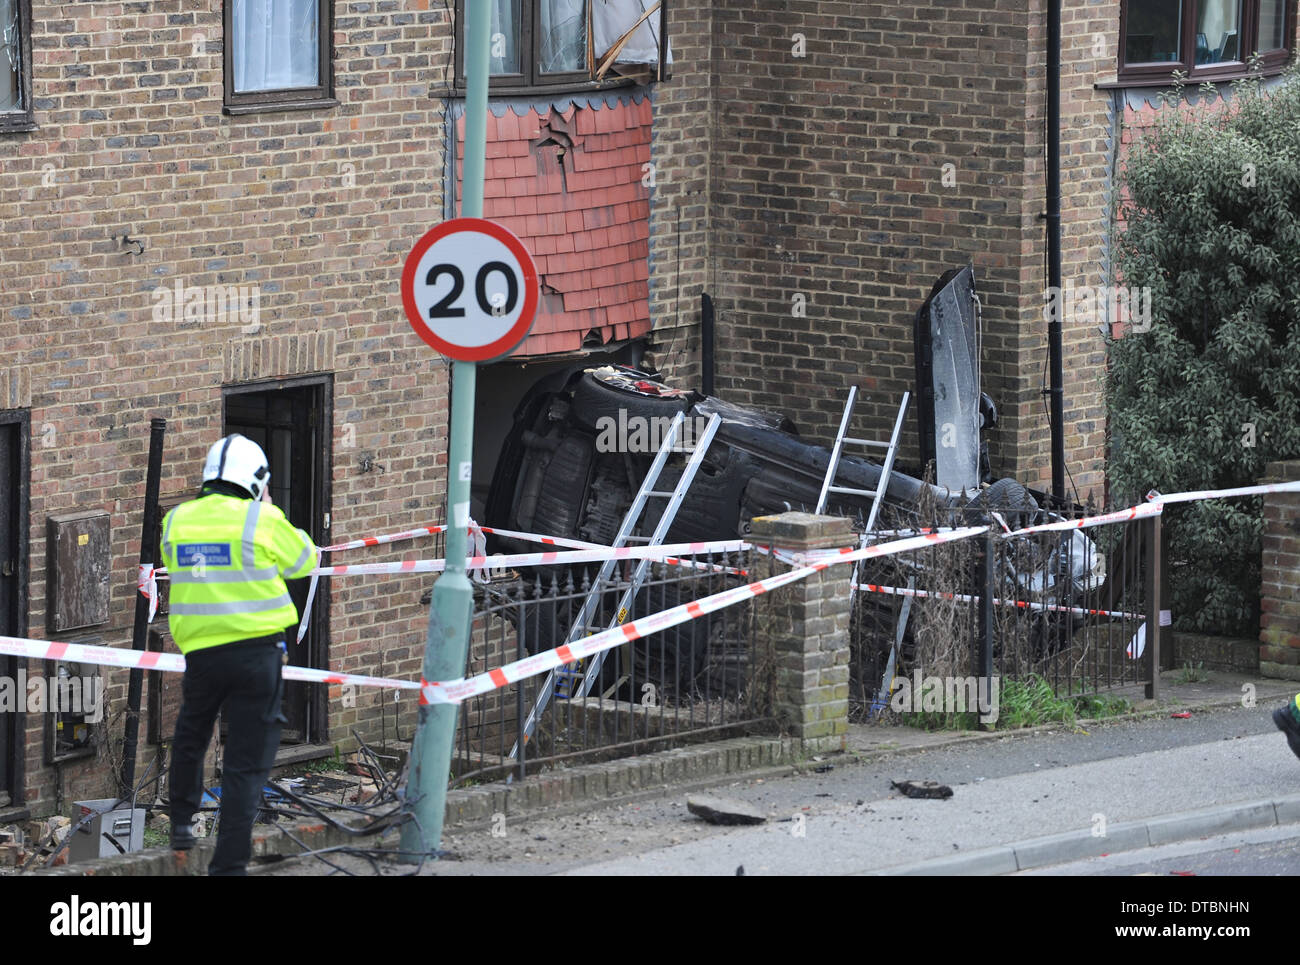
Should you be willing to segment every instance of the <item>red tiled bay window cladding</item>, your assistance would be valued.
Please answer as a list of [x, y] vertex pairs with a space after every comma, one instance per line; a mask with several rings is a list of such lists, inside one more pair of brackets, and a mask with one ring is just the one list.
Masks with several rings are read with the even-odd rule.
[[[537, 107], [520, 116], [508, 105], [502, 116], [488, 115], [483, 216], [509, 228], [524, 242], [538, 265], [542, 297], [532, 332], [516, 355], [534, 355], [578, 350], [593, 329], [605, 343], [643, 336], [650, 330], [648, 288], [649, 194], [643, 180], [650, 158], [652, 111], [648, 97], [638, 102], [570, 106], [566, 111]], [[457, 122], [458, 158], [463, 158], [464, 117]], [[458, 199], [464, 167], [458, 159], [456, 173]]]

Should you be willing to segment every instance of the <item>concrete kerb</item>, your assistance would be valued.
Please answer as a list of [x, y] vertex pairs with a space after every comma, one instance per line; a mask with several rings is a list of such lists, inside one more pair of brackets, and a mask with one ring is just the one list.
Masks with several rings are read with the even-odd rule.
[[1056, 834], [953, 856], [862, 872], [869, 875], [952, 875], [1000, 875], [1232, 832], [1300, 823], [1300, 794], [1269, 801], [1244, 802], [1112, 825], [1102, 837], [1085, 830]]

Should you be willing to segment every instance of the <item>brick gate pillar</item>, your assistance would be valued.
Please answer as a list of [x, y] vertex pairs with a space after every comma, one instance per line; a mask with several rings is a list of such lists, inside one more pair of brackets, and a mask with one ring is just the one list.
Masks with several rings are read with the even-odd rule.
[[[773, 592], [767, 602], [765, 624], [759, 630], [767, 633], [775, 659], [774, 712], [784, 729], [801, 743], [804, 752], [842, 750], [847, 744], [850, 666], [850, 639], [849, 634], [851, 565], [835, 565]], [[792, 512], [753, 519], [750, 541], [797, 552], [850, 545], [856, 541], [849, 519]], [[774, 560], [774, 572], [786, 572], [795, 567]]]

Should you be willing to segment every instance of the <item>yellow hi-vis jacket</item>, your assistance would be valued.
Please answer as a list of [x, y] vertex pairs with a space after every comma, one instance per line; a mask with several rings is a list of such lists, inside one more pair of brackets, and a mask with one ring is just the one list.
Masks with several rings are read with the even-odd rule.
[[271, 635], [297, 622], [298, 614], [283, 580], [307, 576], [317, 563], [317, 550], [308, 534], [292, 526], [279, 508], [270, 503], [212, 493], [175, 507], [164, 518], [161, 553], [170, 578], [169, 623], [173, 638], [183, 654], [239, 640]]

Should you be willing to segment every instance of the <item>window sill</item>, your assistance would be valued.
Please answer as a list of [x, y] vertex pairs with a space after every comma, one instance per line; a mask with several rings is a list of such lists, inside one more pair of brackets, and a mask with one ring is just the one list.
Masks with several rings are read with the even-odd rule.
[[20, 120], [8, 120], [0, 119], [0, 134], [19, 132], [30, 132], [38, 129], [38, 125], [31, 119], [24, 118]]
[[[536, 98], [567, 94], [596, 92], [637, 86], [637, 80], [630, 78], [620, 77], [613, 81], [584, 81], [535, 86], [489, 86], [488, 98], [505, 97], [517, 98], [526, 97]], [[433, 93], [435, 97], [465, 98], [467, 92], [464, 86], [458, 85]]]
[[[1094, 84], [1095, 90], [1108, 90], [1134, 88], [1173, 88], [1174, 82], [1171, 71], [1168, 75], [1162, 74], [1154, 74], [1142, 77], [1118, 79]], [[1218, 84], [1235, 82], [1253, 76], [1249, 69], [1234, 73], [1202, 76], [1195, 75], [1184, 78], [1184, 88], [1196, 88], [1206, 82]], [[1285, 71], [1287, 64], [1282, 64], [1261, 68], [1256, 76], [1264, 78], [1280, 75]]]
[[339, 106], [339, 101], [334, 98], [312, 98], [299, 100], [268, 102], [261, 102], [235, 105], [227, 104], [223, 105], [223, 115], [234, 116], [263, 113], [333, 108]]

